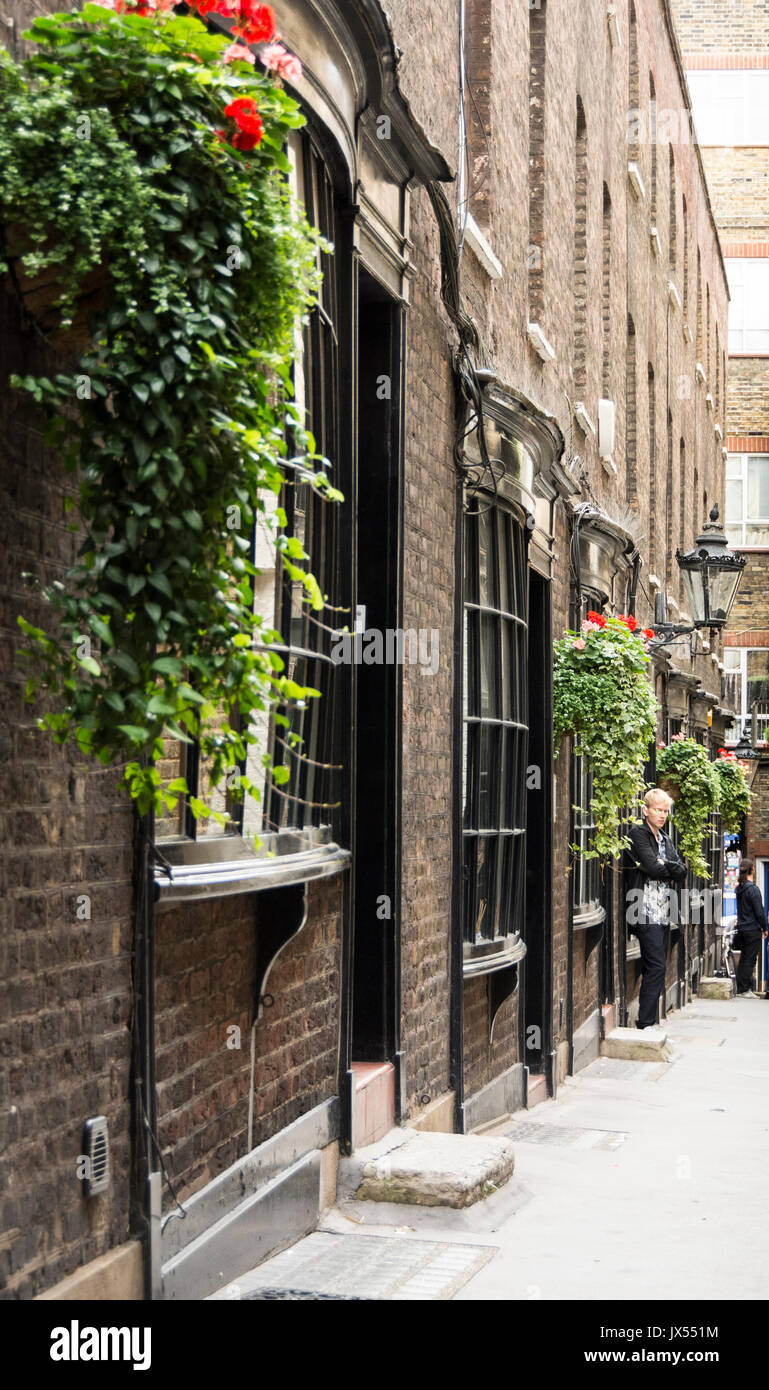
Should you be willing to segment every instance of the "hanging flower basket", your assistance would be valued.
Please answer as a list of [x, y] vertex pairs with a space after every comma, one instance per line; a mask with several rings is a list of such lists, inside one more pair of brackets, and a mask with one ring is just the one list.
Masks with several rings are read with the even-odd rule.
[[657, 704], [648, 676], [650, 661], [645, 645], [654, 634], [649, 628], [637, 632], [634, 618], [608, 618], [590, 611], [579, 632], [570, 631], [554, 644], [554, 726], [557, 753], [564, 735], [573, 734], [575, 753], [584, 757], [594, 777], [590, 811], [597, 830], [583, 856], [607, 860], [619, 856], [629, 841], [620, 832], [620, 821], [625, 807], [638, 801], [643, 789], [643, 775], [650, 745], [656, 734]]
[[684, 858], [698, 877], [709, 878], [709, 866], [703, 854], [703, 842], [708, 832], [712, 814], [719, 809], [721, 798], [721, 785], [719, 777], [705, 747], [695, 740], [681, 734], [675, 735], [668, 746], [661, 745], [657, 757], [658, 785], [675, 799], [674, 822], [679, 832], [679, 846]]

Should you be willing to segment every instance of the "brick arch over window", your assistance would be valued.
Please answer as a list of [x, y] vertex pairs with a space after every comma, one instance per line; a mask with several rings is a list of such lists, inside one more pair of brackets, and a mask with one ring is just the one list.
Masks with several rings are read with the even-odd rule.
[[697, 361], [703, 363], [703, 321], [702, 286], [701, 253], [698, 247], [697, 256]]
[[650, 72], [649, 79], [649, 135], [651, 154], [651, 197], [650, 208], [652, 225], [657, 225], [658, 211], [658, 154], [657, 145], [658, 129], [656, 88], [653, 76]]
[[683, 311], [684, 321], [688, 322], [689, 296], [689, 280], [690, 276], [689, 257], [689, 236], [688, 211], [686, 197], [683, 195], [682, 202], [683, 236], [684, 242], [683, 287]]
[[673, 421], [672, 413], [668, 408], [667, 415], [667, 455], [665, 516], [666, 514], [666, 543], [665, 566], [666, 588], [670, 587], [672, 571], [673, 535]]
[[465, 57], [467, 91], [465, 117], [467, 140], [466, 194], [470, 211], [482, 228], [488, 230], [491, 219], [491, 188], [489, 178], [491, 123], [491, 91], [494, 33], [492, 22], [492, 0], [468, 0], [466, 12]]
[[669, 148], [669, 262], [671, 269], [675, 271], [677, 264], [678, 236], [677, 221], [677, 198], [675, 160], [672, 145]]
[[648, 384], [648, 418], [649, 482], [649, 496], [650, 538], [649, 543], [650, 567], [653, 573], [656, 568], [656, 526], [655, 522], [657, 499], [657, 446], [656, 431], [657, 427], [656, 410], [656, 380], [653, 366], [649, 363], [647, 368]]
[[541, 5], [529, 7], [529, 245], [527, 254], [529, 313], [530, 321], [541, 324], [544, 316], [544, 250], [546, 69], [547, 0], [542, 0]]
[[628, 314], [627, 322], [625, 401], [626, 421], [626, 492], [628, 503], [638, 506], [637, 481], [637, 350], [635, 325], [632, 316]]
[[638, 50], [638, 28], [635, 4], [631, 0], [629, 15], [629, 56], [628, 79], [628, 157], [630, 162], [640, 163], [640, 144], [639, 135], [641, 123], [640, 72]]
[[691, 548], [686, 544], [687, 518], [687, 497], [686, 446], [685, 439], [681, 437], [679, 443], [680, 499], [679, 524], [679, 546], [682, 551]]
[[574, 325], [573, 356], [574, 387], [577, 398], [584, 395], [587, 378], [587, 256], [588, 252], [587, 229], [588, 161], [588, 143], [586, 117], [582, 100], [578, 95], [576, 111], [575, 159], [575, 207], [573, 261]]
[[611, 343], [611, 317], [612, 305], [611, 290], [612, 268], [612, 206], [608, 185], [603, 183], [603, 228], [602, 251], [602, 389], [604, 397], [610, 397]]

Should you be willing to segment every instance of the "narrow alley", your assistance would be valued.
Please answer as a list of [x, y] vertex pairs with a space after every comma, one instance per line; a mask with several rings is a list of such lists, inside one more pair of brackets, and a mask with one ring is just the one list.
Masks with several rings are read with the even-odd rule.
[[511, 1137], [515, 1146], [515, 1173], [501, 1190], [466, 1211], [346, 1200], [325, 1216], [318, 1231], [216, 1293], [213, 1298], [317, 1297], [399, 1299], [524, 1300], [735, 1300], [761, 1297], [769, 1279], [769, 1257], [759, 1218], [769, 1156], [769, 1110], [755, 1102], [769, 1083], [769, 1011], [762, 1000], [697, 1000], [665, 1021], [673, 1056], [670, 1062], [633, 1062], [601, 1057], [559, 1087], [556, 1098], [514, 1115], [485, 1133]]

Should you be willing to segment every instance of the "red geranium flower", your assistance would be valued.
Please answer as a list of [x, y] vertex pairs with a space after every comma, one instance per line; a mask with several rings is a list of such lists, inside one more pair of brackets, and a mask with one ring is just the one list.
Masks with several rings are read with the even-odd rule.
[[274, 12], [269, 5], [258, 3], [253, 0], [241, 0], [238, 23], [232, 28], [232, 34], [243, 39], [248, 43], [268, 42], [274, 38], [276, 25]]
[[259, 127], [258, 131], [248, 132], [242, 129], [234, 133], [230, 142], [233, 148], [243, 151], [251, 151], [260, 141], [262, 137], [262, 124], [260, 118], [256, 117]]
[[[254, 142], [247, 148], [251, 148], [262, 139], [263, 131], [263, 124], [255, 100], [250, 97], [237, 97], [224, 109], [224, 114], [234, 120], [242, 133], [255, 137]], [[244, 148], [241, 144], [235, 148]]]
[[606, 628], [606, 618], [601, 614], [593, 610], [587, 612], [587, 619], [602, 628]]
[[644, 628], [643, 633], [644, 637], [648, 640], [652, 640], [655, 636], [654, 630], [648, 628]]
[[627, 618], [626, 622], [628, 627], [631, 632], [635, 631], [637, 627], [637, 623], [635, 618], [632, 615]]

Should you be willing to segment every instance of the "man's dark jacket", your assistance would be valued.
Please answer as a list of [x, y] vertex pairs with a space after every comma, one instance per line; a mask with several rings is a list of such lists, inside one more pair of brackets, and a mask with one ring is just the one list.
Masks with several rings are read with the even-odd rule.
[[629, 832], [630, 846], [623, 854], [623, 866], [625, 870], [624, 882], [628, 919], [634, 906], [633, 921], [627, 921], [630, 927], [638, 923], [638, 897], [627, 898], [629, 894], [643, 892], [645, 882], [650, 879], [670, 883], [684, 883], [687, 877], [686, 865], [677, 852], [671, 839], [664, 831], [660, 831], [660, 839], [665, 842], [665, 863], [659, 863], [659, 843], [645, 819], [641, 824], [634, 825]]
[[767, 926], [762, 898], [760, 891], [755, 883], [745, 883], [737, 887], [736, 893], [738, 909], [738, 927], [742, 932], [749, 933], [766, 930]]

